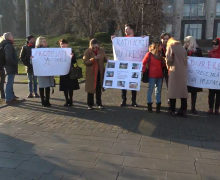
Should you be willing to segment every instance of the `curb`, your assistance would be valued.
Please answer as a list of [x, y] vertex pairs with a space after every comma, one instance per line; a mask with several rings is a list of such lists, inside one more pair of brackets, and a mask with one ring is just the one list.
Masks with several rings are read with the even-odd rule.
[[[14, 82], [14, 84], [27, 84], [29, 83], [21, 82]], [[85, 83], [85, 80], [83, 80], [78, 83], [80, 84]], [[55, 84], [58, 85], [60, 84]]]

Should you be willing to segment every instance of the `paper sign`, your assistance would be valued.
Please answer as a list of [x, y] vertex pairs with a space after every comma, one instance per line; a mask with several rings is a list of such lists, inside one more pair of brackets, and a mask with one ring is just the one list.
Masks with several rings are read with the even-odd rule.
[[142, 63], [140, 62], [121, 61], [117, 61], [109, 60], [106, 66], [105, 74], [104, 78], [103, 87], [107, 89], [107, 88], [122, 89], [131, 90], [140, 91], [141, 77]]
[[148, 51], [149, 41], [149, 37], [147, 36], [145, 37], [117, 37], [113, 38], [112, 43], [113, 41], [113, 50], [114, 60], [127, 61], [132, 61], [141, 62]]
[[32, 62], [35, 76], [52, 76], [65, 75], [69, 73], [71, 61], [71, 48], [34, 48], [36, 49], [32, 49], [32, 55], [33, 57]]
[[188, 85], [193, 87], [197, 87], [211, 89], [220, 89], [220, 59], [214, 58], [193, 57], [192, 57], [188, 57]]

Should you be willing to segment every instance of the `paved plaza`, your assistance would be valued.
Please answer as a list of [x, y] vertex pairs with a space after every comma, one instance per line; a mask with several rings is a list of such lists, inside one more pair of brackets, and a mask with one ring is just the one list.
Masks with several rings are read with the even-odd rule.
[[[96, 109], [92, 111], [87, 111], [86, 100], [86, 94], [84, 91], [84, 83], [80, 84], [81, 90], [74, 92], [74, 107], [63, 107], [64, 101], [64, 97], [57, 86], [51, 100], [52, 108], [41, 107], [40, 99], [27, 99], [11, 106], [0, 107], [0, 180], [118, 180], [220, 180], [220, 117], [214, 115], [210, 116], [205, 115], [208, 108], [207, 99], [208, 94], [207, 90], [198, 94], [197, 110], [199, 111], [199, 115], [193, 115], [189, 114], [188, 118], [172, 117], [167, 115], [165, 89], [163, 89], [162, 100], [163, 98], [162, 111], [159, 115], [155, 113], [155, 103], [154, 106], [154, 113], [147, 113], [146, 98], [147, 85], [143, 84], [139, 93], [137, 101], [140, 107], [136, 108], [132, 107], [118, 107], [121, 101], [120, 90], [106, 90], [103, 94], [103, 100], [104, 110]], [[21, 98], [25, 98], [27, 94], [27, 85], [21, 84], [16, 84], [14, 88], [16, 95]], [[129, 104], [131, 94], [128, 90]]]

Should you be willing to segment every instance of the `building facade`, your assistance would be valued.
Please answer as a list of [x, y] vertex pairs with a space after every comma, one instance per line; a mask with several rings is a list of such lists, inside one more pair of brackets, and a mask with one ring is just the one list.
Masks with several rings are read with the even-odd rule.
[[186, 36], [190, 35], [194, 37], [199, 40], [205, 40], [212, 39], [216, 37], [220, 37], [220, 0], [164, 0], [163, 9], [165, 14], [166, 24], [165, 31], [169, 32], [178, 39], [183, 40]]

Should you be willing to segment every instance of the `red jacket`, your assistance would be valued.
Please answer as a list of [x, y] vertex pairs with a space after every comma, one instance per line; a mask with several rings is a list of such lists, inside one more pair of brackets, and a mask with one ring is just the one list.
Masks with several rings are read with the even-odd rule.
[[217, 38], [219, 41], [219, 45], [218, 49], [214, 50], [216, 49], [212, 49], [209, 53], [209, 57], [212, 58], [220, 58], [220, 39], [218, 36]]
[[[151, 54], [149, 68], [149, 77], [152, 78], [162, 78], [163, 76], [162, 66], [163, 67], [166, 65], [163, 63], [163, 59], [162, 58], [160, 59], [156, 59], [153, 54]], [[146, 70], [146, 65], [148, 62], [149, 57], [150, 53], [149, 51], [145, 56], [142, 61], [143, 65], [143, 67], [142, 71], [145, 72]]]

